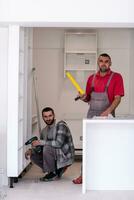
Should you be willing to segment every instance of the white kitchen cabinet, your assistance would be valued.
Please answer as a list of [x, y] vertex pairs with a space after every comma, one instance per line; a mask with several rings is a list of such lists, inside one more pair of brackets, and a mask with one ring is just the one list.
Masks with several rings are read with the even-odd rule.
[[92, 71], [96, 70], [97, 52], [97, 34], [94, 32], [65, 32], [64, 47], [64, 74], [66, 70], [67, 71]]
[[133, 158], [134, 152], [134, 147], [133, 143], [134, 139], [134, 115], [126, 116], [118, 117], [111, 119], [104, 117], [100, 117], [92, 119], [84, 119], [83, 122], [83, 184], [82, 188], [84, 193], [88, 190], [134, 190], [134, 156]]
[[31, 99], [29, 98], [30, 88], [31, 83], [30, 78], [29, 70], [30, 66], [29, 58], [30, 52], [30, 45], [28, 40], [28, 36], [30, 32], [28, 29], [22, 28], [18, 26], [9, 26], [9, 48], [8, 55], [9, 53], [8, 74], [8, 109], [7, 132], [7, 175], [10, 179], [10, 187], [13, 187], [14, 178], [17, 178], [22, 172], [26, 168], [30, 161], [25, 160], [25, 154], [26, 148], [25, 143], [28, 138], [31, 137], [31, 128], [30, 115]]

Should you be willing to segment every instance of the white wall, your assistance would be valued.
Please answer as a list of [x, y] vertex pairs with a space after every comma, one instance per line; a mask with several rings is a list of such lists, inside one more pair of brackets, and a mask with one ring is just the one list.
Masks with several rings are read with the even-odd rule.
[[[40, 111], [44, 106], [48, 105], [53, 106], [55, 110], [58, 118], [61, 118], [64, 113], [77, 113], [81, 112], [85, 113], [86, 109], [84, 110], [79, 108], [79, 103], [74, 103], [74, 98], [77, 94], [77, 93], [72, 86], [68, 80], [64, 78], [64, 71], [63, 67], [64, 59], [63, 61], [64, 54], [63, 56], [64, 48], [64, 29], [55, 29], [35, 28], [34, 31], [34, 52], [33, 57], [34, 61], [34, 65], [36, 68], [38, 93], [40, 105]], [[70, 108], [68, 110], [68, 106], [69, 104]]]
[[[64, 66], [63, 54], [64, 50], [64, 33], [65, 29], [59, 28], [34, 28], [34, 52], [33, 57], [34, 61], [34, 65], [36, 68], [37, 82], [39, 102], [40, 108], [40, 112], [43, 107], [48, 106], [52, 106], [56, 112], [57, 119], [65, 119], [69, 124], [73, 131], [77, 136], [77, 142], [74, 137], [76, 146], [78, 147], [80, 142], [80, 138], [82, 128], [81, 119], [85, 117], [88, 109], [88, 105], [83, 102], [79, 101], [75, 102], [74, 98], [77, 94], [77, 92], [67, 78], [64, 78], [64, 74], [63, 70]], [[98, 53], [106, 52], [110, 54], [112, 58], [112, 70], [118, 72], [122, 74], [124, 80], [125, 90], [125, 97], [123, 97], [121, 103], [116, 111], [117, 115], [122, 115], [133, 114], [133, 113], [130, 107], [130, 100], [131, 102], [131, 107], [134, 106], [130, 98], [132, 98], [131, 91], [133, 90], [131, 86], [132, 86], [133, 82], [131, 84], [129, 80], [133, 70], [130, 64], [133, 59], [132, 54], [134, 53], [134, 49], [132, 49], [131, 41], [133, 40], [133, 31], [129, 29], [96, 29], [98, 36]], [[86, 78], [82, 81], [86, 83]], [[42, 120], [42, 127], [44, 124]], [[130, 60], [130, 54], [132, 59]]]
[[1, 183], [6, 185], [7, 184], [6, 171], [6, 162], [7, 164], [6, 157], [6, 153], [7, 135], [7, 97], [7, 72], [8, 54], [8, 28], [6, 27], [1, 27], [0, 30], [0, 97], [1, 95], [0, 100], [0, 186], [1, 184]]
[[130, 33], [131, 40], [130, 43], [130, 75], [129, 79], [130, 89], [130, 113], [134, 114], [134, 102], [133, 104], [134, 100], [134, 76], [133, 78], [134, 72], [134, 31], [133, 29]]
[[52, 106], [56, 110], [58, 109], [57, 106], [59, 99], [59, 95], [60, 95], [63, 82], [63, 78], [61, 79], [58, 77], [64, 77], [62, 76], [63, 72], [63, 31], [61, 30], [56, 30], [52, 29], [52, 31], [48, 29], [41, 29], [43, 30], [36, 28], [38, 29], [34, 29], [34, 46], [33, 57], [34, 61], [33, 65], [36, 69], [36, 75], [37, 79], [36, 84], [37, 82], [38, 95], [39, 99], [40, 111], [44, 107], [48, 105]]
[[41, 0], [28, 0], [30, 1], [24, 0], [1, 0], [0, 3], [0, 17], [1, 21], [8, 21], [25, 22], [29, 21], [30, 22], [36, 21], [37, 22], [78, 22], [99, 23], [103, 23], [103, 24], [107, 22], [114, 23], [134, 23], [134, 15], [133, 10], [134, 4], [133, 0], [108, 0], [110, 1], [104, 0], [99, 1], [97, 0], [92, 1], [86, 0], [81, 1], [79, 0], [67, 0], [69, 1], [63, 0], [57, 0], [55, 1], [51, 0], [47, 1]]
[[130, 67], [131, 69], [130, 62], [130, 53], [133, 53], [132, 49], [130, 46], [132, 38], [131, 34], [130, 36], [131, 31], [128, 29], [100, 29], [98, 32], [98, 53], [101, 53], [106, 52], [111, 55], [112, 60], [112, 64], [111, 69], [114, 71], [116, 71], [122, 74], [124, 81], [125, 91], [125, 95], [122, 99], [122, 102], [115, 112], [118, 114], [129, 114], [130, 112], [130, 83], [129, 81], [131, 73], [130, 72]]

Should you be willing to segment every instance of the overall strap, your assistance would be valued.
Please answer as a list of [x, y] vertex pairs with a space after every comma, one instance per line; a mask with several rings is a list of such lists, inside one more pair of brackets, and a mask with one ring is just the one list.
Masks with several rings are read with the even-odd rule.
[[94, 91], [94, 82], [96, 74], [94, 74], [93, 77], [91, 87], [91, 91]]
[[[114, 74], [114, 72], [112, 72], [109, 78], [105, 88], [105, 91], [107, 91], [111, 80]], [[93, 77], [91, 87], [91, 91], [94, 91], [94, 83], [96, 74], [94, 74]]]
[[106, 93], [110, 84], [110, 82], [114, 74], [114, 72], [112, 72], [110, 76], [106, 85], [105, 89]]

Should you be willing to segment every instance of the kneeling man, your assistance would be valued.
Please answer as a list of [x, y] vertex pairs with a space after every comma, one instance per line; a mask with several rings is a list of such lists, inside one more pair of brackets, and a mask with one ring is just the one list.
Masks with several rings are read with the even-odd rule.
[[[53, 109], [49, 107], [47, 107], [42, 110], [42, 117], [45, 123], [46, 123], [46, 127], [41, 131], [40, 140], [36, 140], [32, 142], [32, 148], [28, 150], [25, 154], [26, 159], [29, 155], [31, 160], [31, 161], [38, 165], [40, 167], [41, 167], [44, 173], [48, 172], [47, 173], [44, 177], [40, 178], [41, 181], [51, 181], [61, 177], [67, 168], [69, 166], [73, 163], [74, 157], [74, 146], [72, 136], [69, 128], [65, 122], [64, 121], [60, 121], [56, 124], [55, 114]], [[35, 148], [41, 145], [42, 150], [43, 151], [39, 152]]]

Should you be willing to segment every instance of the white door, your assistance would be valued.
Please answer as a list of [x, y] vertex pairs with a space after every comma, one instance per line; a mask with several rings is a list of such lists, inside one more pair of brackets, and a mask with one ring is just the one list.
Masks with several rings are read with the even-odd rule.
[[9, 28], [9, 38], [8, 61], [8, 111], [7, 134], [7, 177], [17, 177], [23, 170], [27, 166], [28, 162], [25, 160], [24, 155], [25, 149], [26, 151], [25, 143], [27, 139], [31, 134], [31, 85], [32, 75], [31, 71], [32, 65], [31, 59], [32, 55], [32, 47], [30, 37], [31, 37], [30, 33], [30, 29], [17, 26], [18, 25], [10, 25]]

